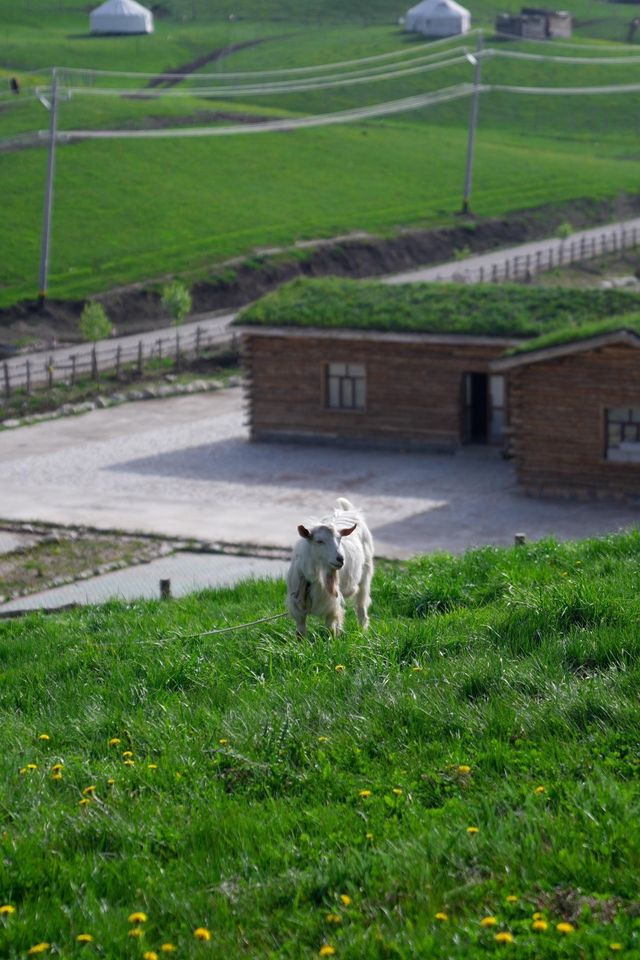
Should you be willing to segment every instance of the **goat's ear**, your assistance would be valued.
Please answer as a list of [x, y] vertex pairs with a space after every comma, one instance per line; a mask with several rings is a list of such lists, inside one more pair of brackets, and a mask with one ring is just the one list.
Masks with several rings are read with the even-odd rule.
[[352, 527], [340, 530], [339, 533], [341, 537], [345, 537], [348, 536], [354, 532], [357, 526], [357, 523], [352, 526]]
[[297, 529], [300, 536], [306, 539], [310, 539], [311, 535], [310, 531], [302, 525], [299, 525]]

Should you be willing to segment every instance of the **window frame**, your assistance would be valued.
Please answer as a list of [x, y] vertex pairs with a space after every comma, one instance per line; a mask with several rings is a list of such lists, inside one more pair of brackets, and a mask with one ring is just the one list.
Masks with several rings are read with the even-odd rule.
[[[335, 413], [364, 414], [367, 409], [367, 368], [365, 363], [350, 361], [330, 361], [324, 363], [323, 378], [323, 409]], [[339, 401], [337, 405], [332, 404], [332, 380], [337, 382]], [[363, 395], [361, 407], [357, 405], [358, 393], [357, 386], [360, 382]], [[352, 404], [345, 404], [345, 392], [347, 385], [351, 392]], [[332, 367], [343, 367], [345, 372], [341, 374], [331, 371]], [[350, 368], [357, 368], [362, 370], [361, 374], [350, 373]]]
[[[610, 444], [610, 426], [615, 425], [622, 426], [624, 433], [624, 427], [634, 427], [637, 439], [632, 442], [637, 443], [640, 452], [640, 403], [637, 407], [631, 406], [603, 406], [603, 415], [601, 421], [603, 425], [603, 442], [602, 446], [604, 463], [618, 465], [625, 467], [632, 465], [640, 467], [640, 460], [619, 458], [610, 456], [610, 451], [618, 448]], [[627, 415], [625, 419], [618, 417], [613, 418], [611, 414], [615, 411], [627, 410]], [[634, 412], [637, 418], [633, 419]], [[619, 442], [623, 442], [623, 438]]]

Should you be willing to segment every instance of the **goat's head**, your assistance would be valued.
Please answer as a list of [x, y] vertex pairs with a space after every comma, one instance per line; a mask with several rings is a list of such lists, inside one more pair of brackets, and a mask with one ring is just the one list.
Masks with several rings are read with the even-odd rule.
[[356, 528], [357, 524], [347, 528], [339, 529], [332, 524], [324, 524], [309, 529], [302, 525], [298, 525], [298, 532], [308, 543], [314, 559], [318, 564], [332, 570], [340, 570], [344, 564], [344, 556], [341, 550], [341, 539], [352, 534]]

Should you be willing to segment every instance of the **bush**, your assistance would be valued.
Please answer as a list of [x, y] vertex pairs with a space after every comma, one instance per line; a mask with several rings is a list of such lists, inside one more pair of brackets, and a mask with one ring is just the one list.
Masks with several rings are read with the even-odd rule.
[[191, 294], [184, 284], [179, 281], [173, 281], [163, 287], [161, 302], [163, 309], [170, 313], [176, 326], [180, 325], [191, 310], [192, 302]]
[[113, 326], [103, 306], [97, 302], [87, 302], [83, 309], [79, 323], [79, 330], [84, 340], [93, 342], [110, 337], [113, 331]]

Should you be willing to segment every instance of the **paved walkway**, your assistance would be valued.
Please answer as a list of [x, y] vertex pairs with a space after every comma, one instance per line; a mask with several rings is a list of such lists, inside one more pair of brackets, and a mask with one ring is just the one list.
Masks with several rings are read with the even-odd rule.
[[178, 597], [204, 589], [232, 586], [241, 580], [251, 579], [279, 578], [285, 575], [287, 564], [283, 561], [248, 557], [181, 552], [151, 562], [16, 599], [0, 606], [0, 612], [44, 609], [51, 609], [69, 604], [101, 603], [111, 599], [127, 600], [146, 599], [159, 599], [159, 583], [160, 579], [171, 579], [171, 596]]

